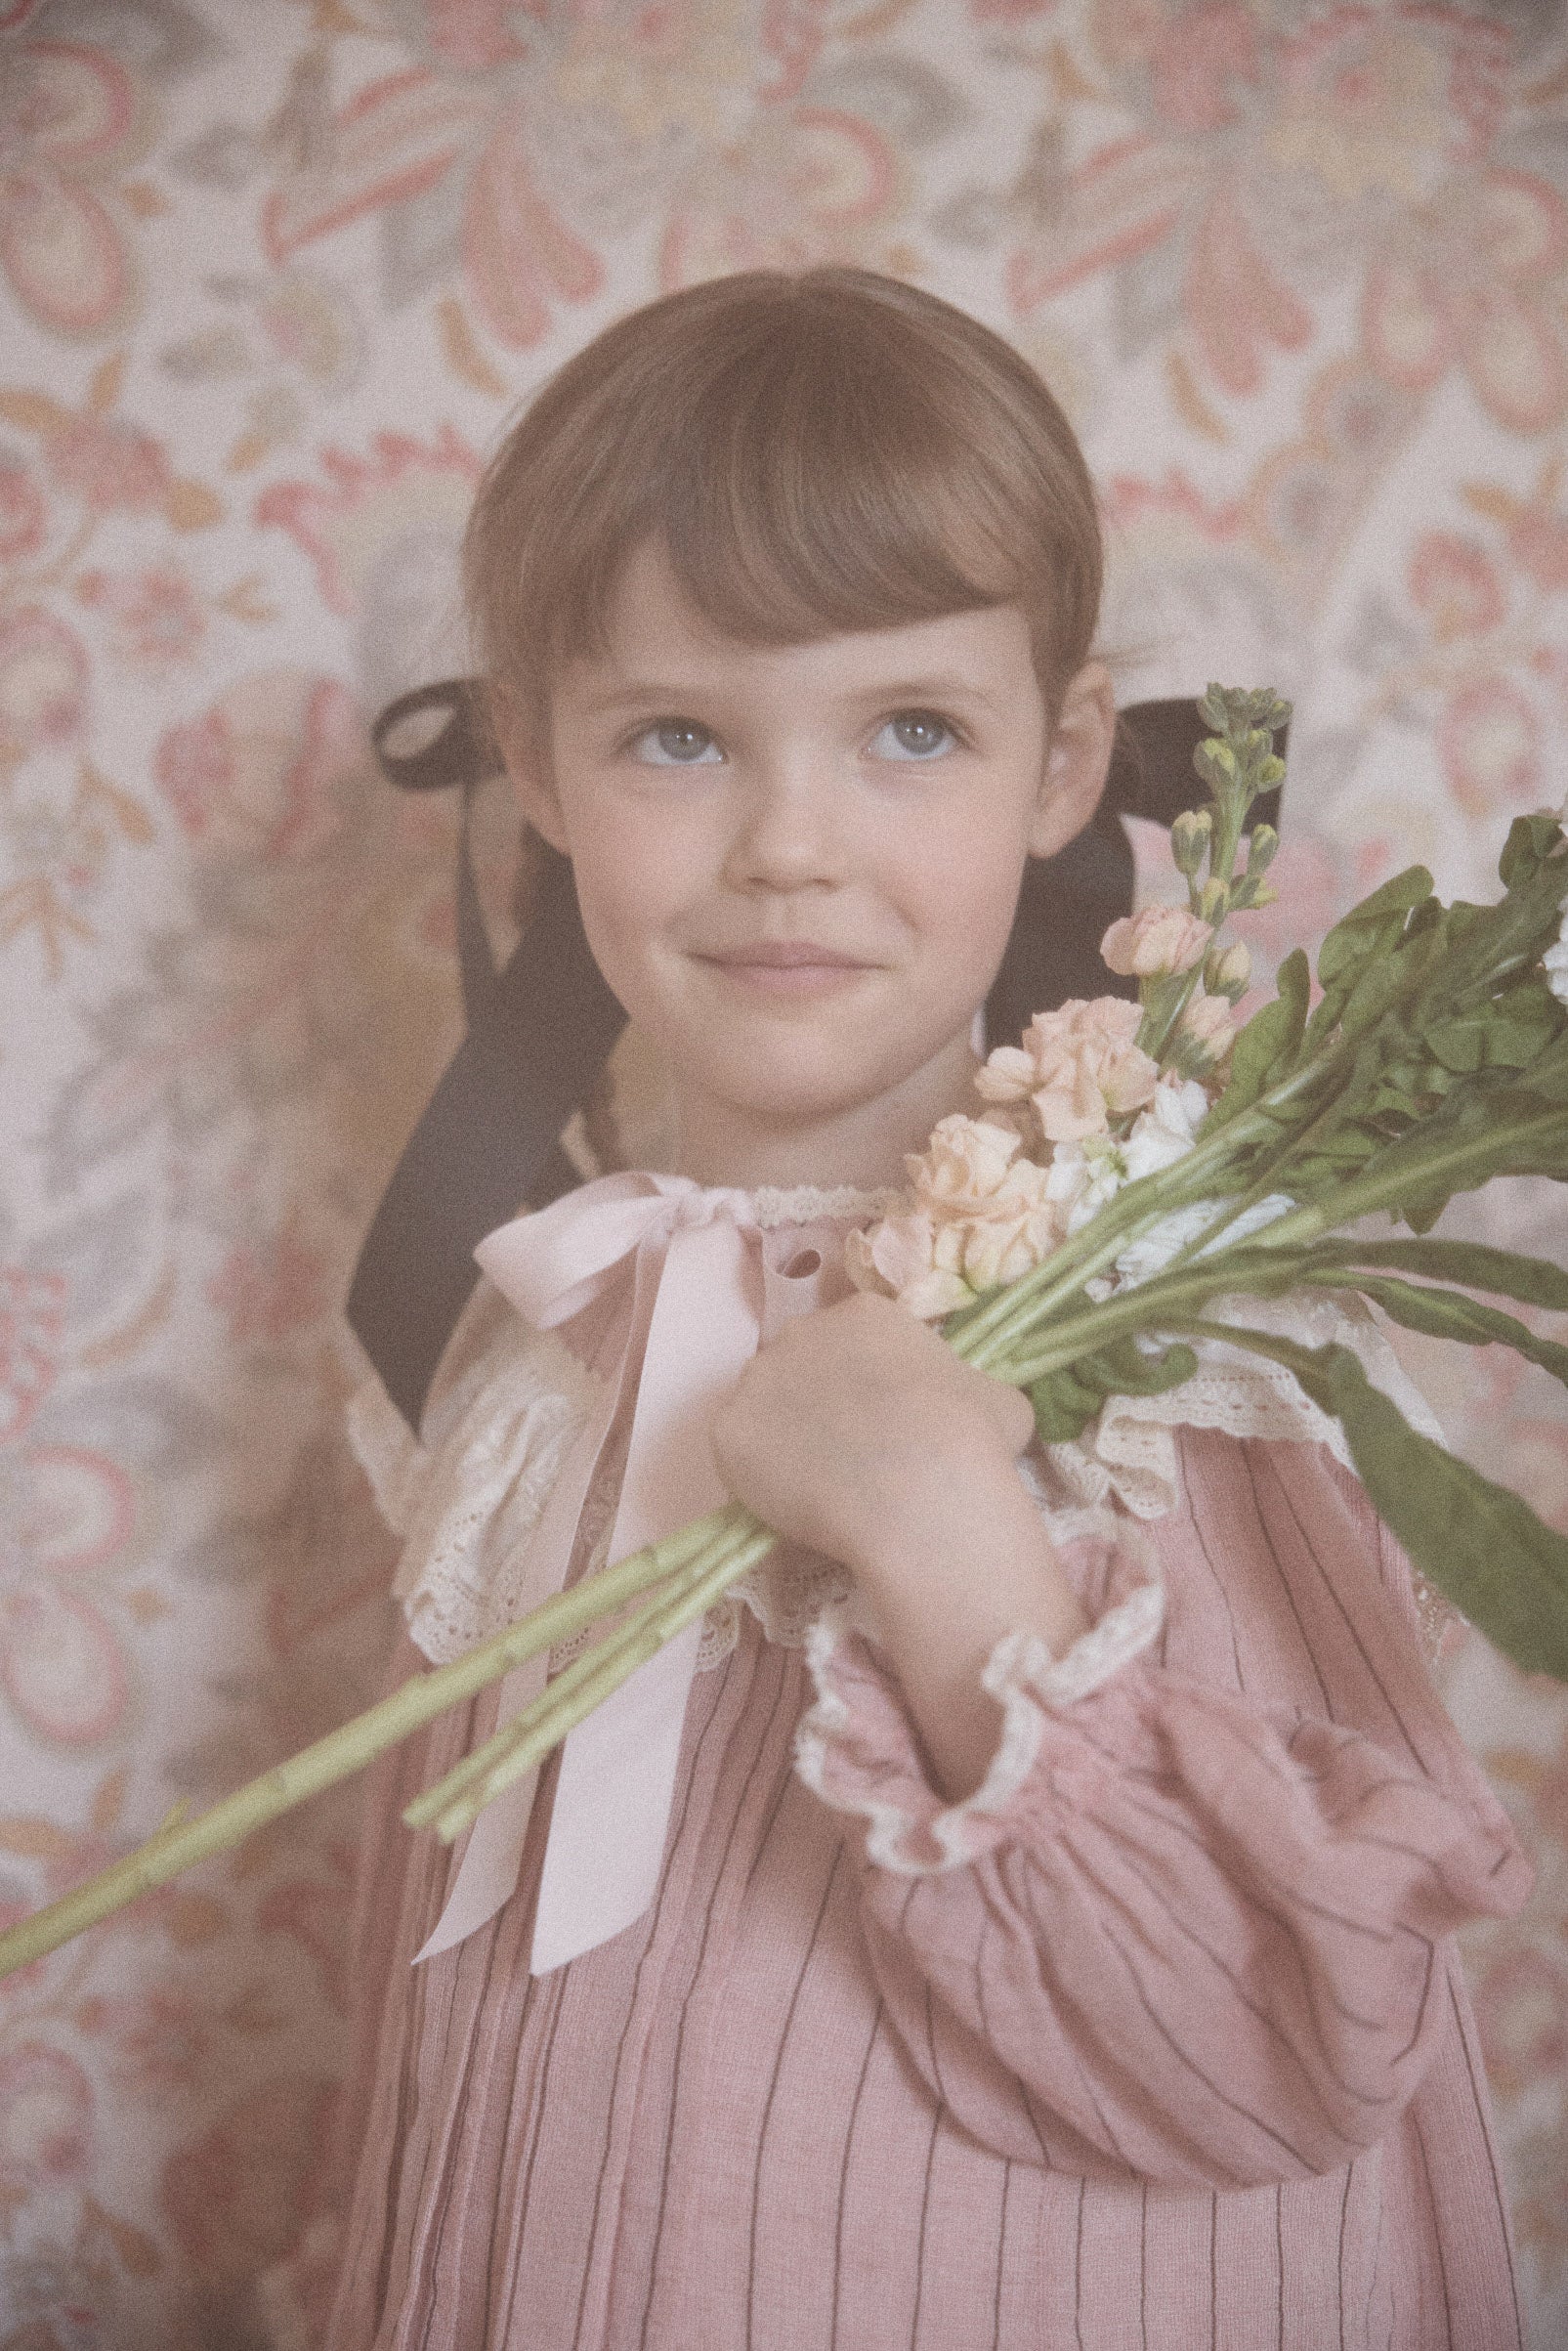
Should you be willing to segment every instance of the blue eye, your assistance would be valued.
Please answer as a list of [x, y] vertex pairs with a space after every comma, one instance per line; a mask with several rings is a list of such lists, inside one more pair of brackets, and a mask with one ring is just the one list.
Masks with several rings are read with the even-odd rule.
[[722, 755], [709, 731], [699, 723], [679, 716], [657, 721], [640, 732], [630, 747], [636, 755], [651, 765], [686, 765], [718, 761]]
[[937, 757], [955, 747], [956, 738], [950, 723], [934, 711], [915, 709], [900, 712], [888, 719], [878, 731], [870, 747], [873, 756], [898, 760], [919, 760]]

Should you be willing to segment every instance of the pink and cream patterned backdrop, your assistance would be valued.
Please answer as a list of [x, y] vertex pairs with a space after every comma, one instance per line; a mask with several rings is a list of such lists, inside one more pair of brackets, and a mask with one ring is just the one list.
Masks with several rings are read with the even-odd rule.
[[[1447, 891], [1484, 893], [1510, 814], [1563, 796], [1568, 681], [1568, 18], [1557, 0], [0, 0], [0, 1919], [13, 1916], [366, 1701], [387, 1638], [387, 1547], [340, 1436], [335, 1313], [359, 1230], [455, 1033], [449, 811], [393, 801], [368, 769], [366, 715], [456, 659], [453, 549], [478, 464], [507, 408], [614, 314], [663, 289], [737, 267], [848, 258], [929, 283], [1011, 334], [1070, 406], [1103, 488], [1115, 553], [1108, 633], [1127, 695], [1272, 679], [1298, 706], [1280, 908], [1257, 924], [1266, 952], [1418, 856]], [[343, 2049], [353, 1797], [319, 1805], [0, 1988], [0, 2351], [164, 2351], [239, 2342], [246, 2282], [293, 2244], [323, 2244], [321, 2159]], [[1537, 2345], [1568, 2340], [1568, 1704], [1467, 1642], [1446, 1665], [1452, 1701], [1540, 1862], [1533, 1905], [1469, 1945]], [[1453, 1361], [1423, 1357], [1455, 1440], [1568, 1524], [1568, 1414], [1551, 1383], [1494, 1350]], [[1470, 1228], [1560, 1252], [1549, 1200], [1525, 1190], [1474, 1212]], [[497, 808], [487, 836], [493, 892], [504, 903], [509, 831]]]

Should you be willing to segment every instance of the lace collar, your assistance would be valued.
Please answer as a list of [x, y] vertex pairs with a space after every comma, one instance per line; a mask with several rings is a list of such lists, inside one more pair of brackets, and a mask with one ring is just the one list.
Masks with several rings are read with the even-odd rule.
[[863, 1223], [891, 1212], [900, 1195], [895, 1186], [869, 1190], [850, 1185], [826, 1186], [801, 1185], [789, 1187], [760, 1186], [749, 1194], [758, 1226], [764, 1229], [835, 1220]]

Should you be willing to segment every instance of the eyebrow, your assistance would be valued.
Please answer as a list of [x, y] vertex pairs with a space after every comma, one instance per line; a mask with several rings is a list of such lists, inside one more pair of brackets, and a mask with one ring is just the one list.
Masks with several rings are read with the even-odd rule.
[[[930, 704], [968, 702], [994, 712], [1001, 706], [997, 698], [959, 673], [942, 672], [887, 681], [875, 680], [848, 699], [867, 703], [920, 707]], [[590, 715], [606, 714], [626, 707], [652, 706], [675, 712], [705, 698], [714, 690], [711, 684], [637, 681], [587, 701], [580, 706]]]

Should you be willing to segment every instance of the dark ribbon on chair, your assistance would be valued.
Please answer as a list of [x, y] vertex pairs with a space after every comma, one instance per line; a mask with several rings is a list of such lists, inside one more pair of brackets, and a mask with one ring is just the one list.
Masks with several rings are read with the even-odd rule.
[[[463, 793], [455, 907], [467, 1035], [418, 1122], [371, 1222], [347, 1299], [347, 1317], [399, 1410], [416, 1430], [441, 1354], [479, 1275], [472, 1252], [480, 1239], [528, 1206], [540, 1208], [580, 1181], [558, 1137], [598, 1080], [626, 1017], [594, 964], [580, 921], [570, 861], [539, 842], [540, 871], [521, 943], [503, 971], [495, 972], [477, 892], [470, 841], [474, 791], [501, 767], [476, 680], [449, 680], [418, 689], [385, 708], [372, 729], [377, 757], [389, 781], [415, 791], [457, 787]], [[1122, 713], [1106, 791], [1092, 824], [1053, 859], [1028, 863], [1006, 957], [986, 1004], [987, 1047], [1014, 1042], [1034, 1012], [1078, 996], [1135, 993], [1135, 983], [1107, 973], [1097, 953], [1106, 926], [1132, 907], [1134, 865], [1123, 816], [1169, 825], [1182, 810], [1208, 804], [1192, 756], [1209, 731], [1189, 700], [1137, 704]], [[1256, 802], [1255, 820], [1279, 823], [1277, 791]]]

